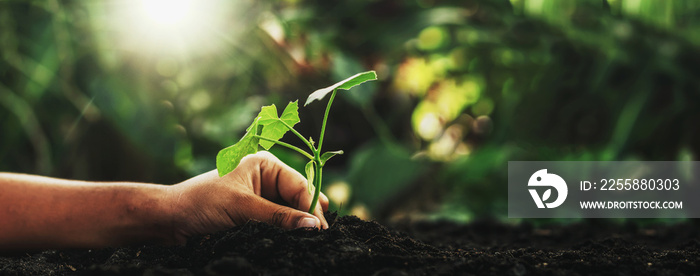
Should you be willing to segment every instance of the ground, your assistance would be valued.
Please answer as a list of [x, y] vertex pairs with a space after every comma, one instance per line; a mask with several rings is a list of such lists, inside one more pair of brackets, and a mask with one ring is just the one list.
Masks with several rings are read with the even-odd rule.
[[252, 275], [263, 274], [286, 275], [336, 275], [434, 275], [445, 274], [506, 275], [573, 275], [580, 274], [625, 275], [651, 274], [660, 275], [692, 275], [700, 272], [700, 244], [698, 240], [700, 227], [696, 222], [686, 222], [669, 226], [640, 226], [636, 223], [614, 223], [607, 221], [593, 220], [567, 225], [547, 225], [536, 227], [528, 222], [514, 226], [487, 220], [464, 225], [447, 222], [398, 223], [390, 227], [349, 216], [339, 217], [329, 214], [330, 229], [321, 231], [305, 229], [285, 230], [263, 223], [253, 222], [216, 234], [191, 238], [185, 247], [141, 246], [92, 250], [56, 250], [0, 256], [0, 275]]

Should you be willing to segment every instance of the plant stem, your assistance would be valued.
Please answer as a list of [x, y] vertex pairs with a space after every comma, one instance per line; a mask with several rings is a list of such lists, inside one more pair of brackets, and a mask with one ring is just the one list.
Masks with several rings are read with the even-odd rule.
[[256, 138], [275, 143], [285, 147], [289, 148], [298, 152], [310, 159], [314, 159], [314, 157], [308, 153], [297, 147], [287, 143], [272, 139], [271, 139], [257, 135], [254, 135]]
[[319, 161], [321, 161], [317, 158], [316, 160], [317, 166], [315, 166], [316, 170], [315, 174], [316, 174], [313, 181], [315, 186], [314, 193], [309, 211], [308, 212], [312, 215], [317, 205], [321, 189], [322, 183], [322, 167]]
[[[308, 146], [311, 151], [315, 154], [317, 153], [317, 149], [305, 138], [296, 130], [284, 121], [280, 119], [278, 119], [281, 123], [291, 131], [297, 136]], [[313, 159], [313, 157], [308, 157], [311, 159]]]
[[319, 144], [317, 149], [320, 153], [324, 139], [325, 130], [327, 122], [327, 117], [328, 119], [330, 109], [337, 91], [337, 89], [334, 89], [332, 94], [327, 105], [327, 106], [323, 120], [322, 127], [320, 135]]
[[322, 183], [322, 171], [323, 165], [320, 160], [320, 155], [323, 142], [324, 141], [325, 131], [329, 114], [330, 108], [336, 95], [337, 89], [334, 89], [326, 108], [323, 120], [319, 141], [318, 148], [314, 149], [314, 155], [317, 166], [316, 167], [314, 182], [315, 189], [313, 197], [309, 211], [312, 214], [318, 203], [319, 196], [321, 191]]

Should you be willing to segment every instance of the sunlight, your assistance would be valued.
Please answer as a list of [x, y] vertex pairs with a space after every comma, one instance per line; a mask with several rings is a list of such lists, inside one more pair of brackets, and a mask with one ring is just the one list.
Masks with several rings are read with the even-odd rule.
[[189, 0], [145, 0], [141, 2], [143, 10], [149, 19], [158, 24], [165, 26], [170, 26], [180, 24], [187, 21], [189, 15], [191, 15], [192, 7], [195, 1]]
[[111, 48], [115, 46], [130, 53], [151, 56], [175, 56], [181, 59], [218, 52], [236, 39], [248, 24], [241, 20], [248, 9], [244, 1], [205, 0], [129, 0], [127, 1], [111, 1], [101, 6], [104, 17], [98, 16], [93, 18], [105, 20], [100, 22], [95, 22], [96, 26], [110, 31], [101, 33], [105, 35], [105, 46]]

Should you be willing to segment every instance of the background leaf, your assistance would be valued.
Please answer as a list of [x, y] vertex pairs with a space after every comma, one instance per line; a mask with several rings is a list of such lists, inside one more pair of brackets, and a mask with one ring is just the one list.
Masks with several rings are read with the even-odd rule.
[[305, 106], [315, 100], [319, 100], [323, 99], [326, 95], [336, 89], [341, 89], [348, 90], [355, 86], [367, 81], [376, 80], [377, 76], [375, 71], [366, 71], [368, 72], [359, 73], [346, 79], [339, 82], [331, 86], [325, 88], [319, 89], [310, 94], [306, 101]]
[[[275, 105], [267, 106], [263, 107], [260, 113], [260, 124], [263, 125], [261, 136], [269, 139], [278, 140], [283, 137], [285, 133], [290, 130], [279, 120], [283, 121], [292, 127], [300, 121], [298, 113], [298, 101], [290, 102], [284, 110], [281, 117], [278, 117]], [[261, 140], [259, 142], [264, 149], [269, 150], [274, 144], [273, 142]]]
[[234, 170], [238, 165], [243, 157], [247, 155], [256, 153], [258, 149], [259, 138], [255, 137], [259, 129], [259, 119], [258, 117], [248, 129], [248, 131], [244, 137], [235, 144], [221, 150], [217, 155], [216, 164], [219, 176], [223, 176]]

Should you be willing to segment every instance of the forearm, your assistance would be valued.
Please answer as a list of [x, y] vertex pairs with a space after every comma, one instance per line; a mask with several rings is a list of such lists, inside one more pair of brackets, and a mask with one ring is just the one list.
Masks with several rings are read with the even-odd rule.
[[173, 242], [172, 223], [170, 216], [171, 206], [167, 206], [168, 186], [136, 183], [99, 183], [67, 180], [18, 174], [0, 173], [0, 240], [0, 249], [14, 249], [83, 247], [88, 248], [110, 246], [151, 241], [163, 243]]

